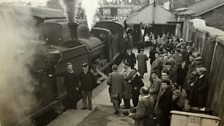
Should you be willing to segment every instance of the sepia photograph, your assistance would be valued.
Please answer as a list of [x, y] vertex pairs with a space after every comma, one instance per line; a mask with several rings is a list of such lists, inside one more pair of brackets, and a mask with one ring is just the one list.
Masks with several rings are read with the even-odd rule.
[[0, 126], [224, 126], [224, 0], [0, 0], [0, 120]]

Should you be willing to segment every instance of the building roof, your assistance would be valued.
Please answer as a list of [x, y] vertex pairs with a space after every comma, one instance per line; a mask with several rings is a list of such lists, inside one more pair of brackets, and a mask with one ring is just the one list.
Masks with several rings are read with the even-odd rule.
[[199, 16], [210, 11], [222, 6], [224, 6], [224, 0], [205, 0], [198, 2], [188, 7], [188, 10], [184, 11], [185, 12], [181, 12], [177, 15], [185, 15], [192, 14], [194, 16]]
[[52, 9], [47, 8], [33, 7], [24, 6], [10, 5], [0, 5], [0, 10], [3, 11], [7, 11], [12, 10], [17, 13], [19, 14], [32, 15], [34, 17], [36, 17], [44, 19], [60, 18], [65, 18], [65, 16], [62, 10]]
[[127, 16], [127, 20], [126, 18], [128, 24], [137, 24], [141, 23], [146, 24], [153, 24], [153, 18], [154, 20], [154, 24], [166, 24], [168, 22], [172, 21], [176, 21], [175, 15], [173, 14], [169, 11], [158, 5], [157, 4], [154, 8], [153, 4], [149, 4], [151, 5], [147, 6], [136, 12], [135, 12], [128, 17]]

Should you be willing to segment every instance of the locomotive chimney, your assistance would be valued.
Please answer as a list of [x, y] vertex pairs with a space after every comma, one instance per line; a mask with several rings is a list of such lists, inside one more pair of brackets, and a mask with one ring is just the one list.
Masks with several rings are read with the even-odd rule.
[[77, 40], [78, 38], [78, 33], [77, 31], [78, 25], [79, 24], [75, 23], [75, 19], [77, 11], [78, 5], [78, 0], [60, 0], [60, 2], [64, 10], [65, 14], [66, 17], [68, 22], [68, 26], [70, 34], [72, 40]]
[[78, 40], [78, 33], [77, 28], [78, 30], [78, 24], [74, 22], [69, 22], [68, 25], [69, 30], [71, 38], [71, 40]]

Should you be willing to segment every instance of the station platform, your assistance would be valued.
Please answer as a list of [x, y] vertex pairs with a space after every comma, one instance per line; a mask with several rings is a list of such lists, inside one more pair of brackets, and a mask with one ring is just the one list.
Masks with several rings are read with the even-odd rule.
[[[134, 126], [134, 120], [128, 117], [121, 114], [119, 115], [115, 115], [113, 114], [114, 112], [112, 104], [110, 100], [108, 89], [108, 84], [107, 86], [106, 81], [104, 81], [93, 90], [93, 100], [92, 98], [93, 105], [93, 109], [91, 110], [81, 110], [82, 106], [82, 100], [79, 101], [77, 107], [78, 105], [77, 110], [68, 110], [63, 113], [50, 123], [48, 126]], [[145, 84], [145, 86], [150, 86], [149, 79], [149, 73], [147, 73], [146, 73], [143, 80]], [[123, 68], [123, 64], [121, 63], [119, 67], [119, 72], [122, 72]], [[149, 60], [147, 63], [148, 68], [148, 72], [150, 71], [151, 66]], [[132, 51], [137, 55], [137, 48]], [[145, 49], [145, 54], [149, 54], [147, 49], [146, 51]], [[136, 63], [136, 67], [137, 69], [137, 65]], [[121, 103], [122, 107], [123, 103]]]

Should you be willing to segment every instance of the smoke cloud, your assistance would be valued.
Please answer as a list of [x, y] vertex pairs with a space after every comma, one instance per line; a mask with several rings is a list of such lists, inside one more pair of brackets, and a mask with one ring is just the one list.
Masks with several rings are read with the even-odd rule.
[[46, 6], [48, 0], [0, 0], [0, 3], [17, 3], [21, 4], [22, 3], [26, 4], [31, 3], [31, 6], [37, 7], [38, 6]]
[[71, 23], [75, 21], [76, 13], [77, 15], [78, 4], [78, 0], [60, 0], [60, 2], [64, 10], [65, 14], [66, 17], [69, 23]]
[[36, 104], [35, 98], [33, 94], [35, 87], [34, 85], [36, 84], [31, 75], [29, 67], [33, 61], [33, 56], [35, 53], [35, 47], [33, 42], [35, 34], [32, 28], [32, 19], [28, 16], [22, 15], [18, 15], [18, 10], [16, 15], [12, 9], [6, 8], [1, 7], [0, 16], [0, 57], [1, 55], [0, 62], [0, 100], [0, 122], [5, 126], [14, 126], [17, 121], [24, 119]]
[[95, 24], [97, 20], [96, 13], [98, 9], [100, 6], [99, 7], [100, 0], [82, 0], [82, 7], [85, 11], [85, 13], [87, 17], [87, 21], [89, 29], [91, 29], [91, 27]]

